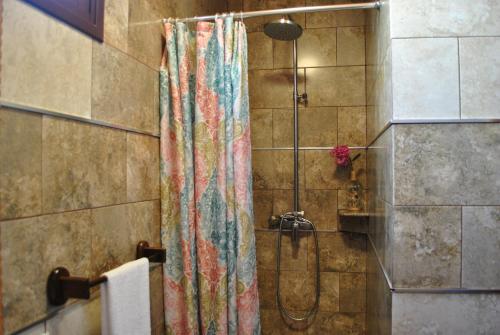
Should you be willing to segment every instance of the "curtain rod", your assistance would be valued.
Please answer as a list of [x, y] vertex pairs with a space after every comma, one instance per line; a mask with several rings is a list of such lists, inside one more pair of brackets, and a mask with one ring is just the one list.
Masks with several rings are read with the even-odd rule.
[[[370, 2], [346, 4], [341, 4], [318, 6], [309, 6], [278, 9], [244, 12], [232, 12], [229, 14], [225, 13], [220, 15], [198, 16], [186, 18], [175, 19], [176, 22], [191, 22], [215, 20], [216, 17], [223, 17], [229, 15], [234, 15], [236, 19], [237, 17], [242, 19], [263, 16], [278, 15], [284, 15], [298, 13], [324, 12], [327, 11], [353, 10], [372, 9], [378, 9], [382, 6], [380, 1], [373, 1], [375, 2]], [[165, 23], [169, 21], [169, 19], [165, 18], [161, 21]]]

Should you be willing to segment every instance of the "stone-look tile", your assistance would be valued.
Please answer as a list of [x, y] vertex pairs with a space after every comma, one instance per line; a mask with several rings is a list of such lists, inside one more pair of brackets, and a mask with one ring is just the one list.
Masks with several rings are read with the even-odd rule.
[[460, 207], [396, 207], [394, 215], [394, 233], [393, 286], [398, 287], [425, 288], [460, 287], [461, 249], [461, 212]]
[[268, 221], [270, 217], [274, 214], [280, 214], [273, 212], [273, 191], [269, 190], [253, 190], [254, 222], [255, 228], [268, 228]]
[[[292, 70], [253, 70], [249, 72], [249, 87], [250, 105], [254, 108], [288, 108], [293, 107], [293, 74]], [[298, 84], [298, 88], [299, 92], [304, 92], [304, 70], [299, 69], [298, 74], [299, 83]]]
[[[293, 131], [294, 127], [294, 114], [293, 109], [274, 109], [272, 115], [272, 137], [273, 147], [293, 147], [294, 135]], [[303, 109], [299, 109], [299, 123], [300, 121], [300, 115], [303, 111]], [[299, 133], [301, 136], [302, 132]], [[299, 140], [300, 142], [300, 135]]]
[[259, 273], [264, 270], [275, 271], [276, 267], [276, 233], [271, 231], [255, 231], [256, 243], [256, 253], [258, 272]]
[[461, 118], [500, 118], [500, 93], [497, 91], [500, 86], [500, 57], [498, 57], [498, 50], [500, 50], [500, 37], [485, 37], [481, 38], [461, 38], [459, 42], [460, 48], [460, 79], [461, 101]]
[[94, 275], [98, 275], [106, 271], [119, 266], [126, 262], [131, 261], [135, 259], [136, 247], [137, 243], [142, 240], [148, 241], [152, 246], [159, 245], [160, 233], [159, 205], [158, 201], [143, 202], [127, 204], [109, 207], [105, 207], [92, 210], [92, 270]]
[[[348, 26], [364, 26], [365, 22], [365, 15], [364, 11], [356, 10], [348, 10], [344, 11], [321, 12], [313, 13], [306, 13], [307, 23], [307, 28], [335, 27]], [[309, 6], [315, 6], [350, 3], [356, 1], [334, 0], [307, 0], [306, 3]]]
[[127, 199], [129, 202], [155, 199], [159, 199], [159, 186], [160, 180], [159, 171], [160, 167], [159, 162], [159, 141], [156, 137], [131, 133], [127, 133]]
[[151, 270], [150, 271], [150, 298], [151, 320], [151, 329], [165, 328], [164, 309], [164, 301], [163, 297], [164, 293], [163, 288], [163, 272], [161, 266], [158, 266]]
[[440, 38], [438, 39], [401, 39], [393, 40], [392, 47], [394, 114], [394, 119], [460, 119], [459, 92], [458, 41], [454, 38]]
[[387, 284], [386, 279], [378, 262], [373, 248], [368, 243], [367, 266], [367, 283], [366, 306], [366, 328], [367, 334], [374, 335], [382, 335], [391, 334], [392, 316], [392, 294]]
[[308, 329], [307, 334], [313, 335], [318, 334], [361, 335], [365, 334], [365, 313], [343, 313], [319, 312], [312, 326]]
[[280, 279], [280, 290], [281, 302], [288, 310], [295, 311], [302, 311], [310, 309], [314, 305], [315, 291], [315, 279], [312, 272], [302, 271], [289, 271], [285, 272], [281, 272]]
[[3, 25], [1, 65], [2, 73], [1, 89], [2, 99], [13, 102], [82, 117], [90, 118], [92, 44], [91, 39], [70, 27], [52, 18], [24, 2], [15, 0], [5, 0], [3, 7]]
[[[253, 152], [253, 181], [254, 189], [293, 189], [293, 151], [289, 150], [278, 151], [260, 150]], [[304, 153], [299, 151], [299, 185], [302, 189], [304, 186]]]
[[21, 335], [37, 335], [44, 334], [45, 332], [45, 322], [41, 322], [36, 325], [29, 328], [18, 333], [16, 334]]
[[[339, 312], [339, 273], [333, 272], [320, 272], [320, 289], [321, 295], [319, 307], [319, 311], [328, 312]], [[314, 274], [314, 270], [312, 273]]]
[[[320, 260], [320, 270], [323, 272], [365, 272], [366, 268], [366, 239], [363, 235], [319, 232], [318, 236]], [[315, 245], [311, 234], [308, 243], [308, 271], [315, 271], [315, 256], [316, 258]]]
[[390, 204], [394, 204], [393, 176], [394, 168], [393, 155], [394, 127], [391, 127], [378, 137], [378, 139], [367, 149], [367, 188], [376, 196]]
[[316, 228], [322, 230], [337, 231], [337, 215], [335, 215], [337, 208], [337, 195], [335, 190], [309, 190], [304, 192], [304, 195], [301, 200], [302, 204], [302, 208], [305, 212], [305, 217], [316, 225]]
[[157, 72], [135, 60], [122, 52], [103, 44], [93, 43], [92, 89], [92, 118], [118, 125], [153, 133], [157, 132], [158, 126], [156, 122], [158, 111], [155, 107], [155, 97], [158, 93], [156, 89]]
[[273, 127], [273, 115], [271, 109], [252, 109], [250, 115], [251, 121], [251, 142], [253, 147], [272, 147], [273, 143], [272, 139]]
[[365, 70], [364, 66], [351, 66], [347, 67], [311, 68], [306, 69], [307, 75], [307, 90], [309, 97], [308, 106], [363, 106], [366, 104], [365, 83]]
[[[259, 301], [259, 305], [261, 309], [272, 309], [276, 308], [276, 273], [275, 271], [265, 270], [258, 270], [258, 281]], [[286, 276], [288, 273], [282, 273], [282, 276]]]
[[474, 1], [473, 6], [469, 0], [443, 0], [438, 3], [432, 0], [425, 0], [417, 2], [410, 0], [400, 0], [396, 1], [391, 1], [391, 38], [419, 37], [432, 37], [500, 35], [500, 23], [497, 18], [500, 16], [500, 5], [497, 1], [483, 0]]
[[395, 204], [400, 205], [497, 205], [500, 192], [500, 173], [498, 152], [500, 148], [500, 135], [497, 124], [485, 124], [452, 124], [412, 125], [396, 126], [394, 146], [395, 154], [394, 185], [399, 185], [395, 190]]
[[273, 69], [273, 40], [267, 36], [262, 32], [254, 32], [248, 34], [248, 67], [250, 70], [259, 69]]
[[10, 333], [44, 317], [50, 310], [46, 300], [46, 281], [50, 271], [57, 266], [65, 266], [73, 275], [90, 276], [90, 252], [91, 248], [90, 229], [90, 211], [75, 211], [73, 212], [2, 222], [0, 226], [2, 269], [2, 288], [4, 327], [5, 333]]
[[425, 333], [449, 335], [456, 334], [496, 334], [500, 328], [500, 320], [498, 316], [500, 309], [500, 295], [494, 294], [394, 294], [393, 299], [392, 334], [412, 335]]
[[338, 141], [339, 145], [360, 146], [366, 146], [366, 107], [341, 107], [338, 111]]
[[107, 0], [105, 3], [104, 38], [105, 43], [109, 44], [127, 53], [128, 40], [129, 6], [129, 0]]
[[100, 299], [96, 298], [88, 302], [80, 303], [74, 305], [60, 312], [54, 317], [48, 320], [46, 324], [48, 334], [63, 334], [86, 335], [90, 335], [99, 334], [101, 330], [101, 304]]
[[337, 65], [341, 66], [350, 65], [365, 65], [365, 34], [364, 27], [342, 27], [337, 29]]
[[[336, 28], [326, 28], [324, 29], [305, 29], [297, 44], [298, 52], [298, 67], [304, 67], [336, 66], [336, 54], [337, 50], [336, 41]], [[293, 65], [293, 43], [284, 41], [274, 40], [274, 68], [291, 68]]]
[[150, 1], [129, 1], [129, 10], [128, 43], [128, 53], [143, 63], [154, 69], [158, 69], [161, 61], [163, 44], [162, 37], [163, 28], [161, 24], [150, 24], [168, 15], [167, 1], [155, 0]]
[[468, 288], [500, 288], [500, 261], [498, 256], [500, 253], [500, 207], [463, 207], [462, 212], [462, 272], [462, 286]]
[[371, 196], [369, 212], [370, 213], [369, 222], [368, 233], [384, 269], [390, 279], [392, 280], [393, 270], [393, 258], [394, 250], [393, 252], [394, 236], [394, 207], [376, 196]]
[[[305, 152], [306, 170], [305, 168], [306, 180], [306, 189], [335, 189], [346, 188], [348, 184], [350, 172], [349, 169], [337, 167], [333, 158], [332, 158], [327, 150], [311, 150]], [[366, 159], [364, 150], [352, 150], [351, 157], [361, 152], [361, 156], [354, 162], [354, 168], [357, 172], [358, 179], [363, 187], [366, 185], [366, 172], [365, 163]]]
[[126, 198], [126, 136], [125, 132], [78, 122], [44, 116], [42, 121], [43, 133], [42, 177], [43, 199], [43, 211], [47, 213], [52, 212], [102, 206], [124, 202]]
[[[296, 271], [303, 271], [307, 270], [307, 257], [308, 252], [307, 247], [307, 234], [299, 234], [299, 243], [298, 247], [292, 246], [290, 234], [286, 233], [282, 235], [281, 256], [281, 271], [287, 271], [291, 270]], [[259, 271], [265, 270], [276, 271], [276, 251], [278, 234], [274, 231], [256, 231], [257, 264]]]
[[307, 108], [299, 110], [299, 132], [300, 130], [299, 142], [300, 146], [321, 146], [332, 147], [337, 144], [337, 108], [333, 107], [324, 107], [320, 108]]
[[41, 140], [41, 117], [35, 114], [18, 112], [6, 109], [0, 109], [0, 219], [8, 219], [25, 216], [31, 216], [40, 214], [42, 209], [41, 162], [42, 149]]
[[366, 308], [366, 273], [340, 273], [339, 296], [339, 304], [341, 312], [365, 312]]

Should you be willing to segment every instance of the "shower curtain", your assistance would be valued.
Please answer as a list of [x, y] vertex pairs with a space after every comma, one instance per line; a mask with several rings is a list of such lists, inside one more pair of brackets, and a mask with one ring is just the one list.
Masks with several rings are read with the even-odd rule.
[[247, 75], [247, 56], [246, 33], [243, 23], [234, 21], [231, 16], [211, 22], [199, 22], [194, 33], [190, 32], [186, 23], [165, 23], [166, 45], [160, 76], [161, 179], [161, 202], [162, 214], [161, 229], [162, 243], [167, 252], [167, 260], [164, 266], [165, 317], [168, 334], [260, 334], [260, 329], [252, 200], [251, 153]]

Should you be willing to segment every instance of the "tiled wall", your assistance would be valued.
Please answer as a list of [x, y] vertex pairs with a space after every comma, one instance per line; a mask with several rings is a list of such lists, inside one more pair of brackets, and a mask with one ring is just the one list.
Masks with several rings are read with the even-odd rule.
[[[0, 221], [2, 322], [0, 333], [9, 334], [47, 317], [47, 321], [26, 330], [25, 334], [41, 334], [45, 329], [52, 334], [99, 334], [100, 306], [98, 297], [87, 303], [78, 301], [57, 312], [47, 304], [45, 296], [46, 279], [51, 269], [57, 266], [65, 266], [76, 276], [94, 276], [135, 258], [135, 245], [140, 240], [147, 240], [154, 244], [160, 244], [158, 105], [158, 71], [162, 48], [161, 25], [155, 22], [165, 16], [185, 16], [225, 10], [225, 2], [185, 2], [107, 0], [106, 4], [104, 43], [100, 44], [19, 0], [3, 0], [1, 63], [1, 101], [21, 106], [18, 110], [6, 108], [0, 109]], [[156, 266], [150, 271], [152, 326], [155, 334], [164, 333], [161, 267]], [[24, 111], [22, 106], [50, 111], [53, 115]]]
[[[493, 334], [500, 326], [495, 316], [500, 310], [500, 296], [495, 293], [454, 295], [450, 293], [435, 295], [423, 292], [414, 294], [390, 293], [388, 285], [377, 285], [383, 270], [393, 288], [430, 289], [498, 289], [500, 285], [498, 266], [500, 219], [500, 182], [498, 152], [500, 148], [500, 128], [498, 123], [462, 123], [473, 119], [483, 121], [500, 118], [498, 89], [500, 72], [497, 54], [500, 31], [496, 22], [500, 8], [495, 2], [487, 1], [420, 1], [391, 0], [383, 2], [382, 11], [370, 13], [367, 31], [367, 61], [375, 66], [368, 66], [367, 81], [372, 81], [373, 89], [368, 88], [368, 134], [377, 139], [368, 150], [367, 158], [369, 201], [372, 214], [369, 225], [370, 239], [369, 248], [374, 257], [368, 257], [368, 334], [413, 334], [425, 329], [430, 332], [453, 334], [457, 332]], [[386, 114], [392, 126], [382, 131], [369, 120], [383, 120]], [[379, 312], [392, 307], [392, 315]], [[420, 123], [403, 124], [412, 120]], [[445, 118], [449, 123], [438, 123]], [[430, 311], [429, 304], [437, 308]]]
[[[300, 150], [299, 168], [301, 206], [307, 217], [315, 223], [320, 231], [319, 238], [321, 281], [321, 296], [319, 312], [311, 325], [291, 324], [282, 321], [275, 300], [276, 250], [277, 232], [268, 230], [268, 219], [273, 214], [278, 215], [293, 209], [293, 150], [269, 150], [293, 147], [292, 42], [273, 41], [263, 33], [263, 24], [277, 18], [264, 17], [244, 20], [248, 30], [249, 50], [249, 82], [252, 129], [254, 192], [254, 208], [256, 219], [257, 255], [262, 325], [264, 334], [288, 334], [294, 326], [297, 333], [318, 334], [329, 333], [364, 334], [366, 302], [366, 240], [364, 235], [340, 233], [337, 210], [345, 207], [346, 189], [348, 173], [336, 169], [328, 150]], [[341, 143], [359, 148], [366, 145], [365, 41], [363, 12], [349, 12], [300, 14], [292, 16], [305, 30], [298, 42], [299, 93], [306, 91], [309, 97], [308, 106], [300, 105], [299, 116], [299, 147], [319, 147], [330, 148]], [[312, 305], [314, 298], [314, 278], [315, 262], [314, 241], [311, 235], [303, 234], [298, 249], [293, 250], [289, 235], [283, 237], [281, 289], [284, 305], [293, 311], [303, 311]], [[245, 0], [240, 3], [229, 1], [231, 10], [255, 10], [312, 5], [332, 4], [332, 1], [255, 1]], [[358, 150], [362, 157], [354, 163], [362, 184], [366, 186], [365, 150]]]

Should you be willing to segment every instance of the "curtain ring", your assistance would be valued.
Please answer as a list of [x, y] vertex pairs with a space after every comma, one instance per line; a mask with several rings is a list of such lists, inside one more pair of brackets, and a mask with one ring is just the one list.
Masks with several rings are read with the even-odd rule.
[[243, 11], [240, 11], [240, 19], [243, 24], [243, 18], [244, 20], [243, 15]]

